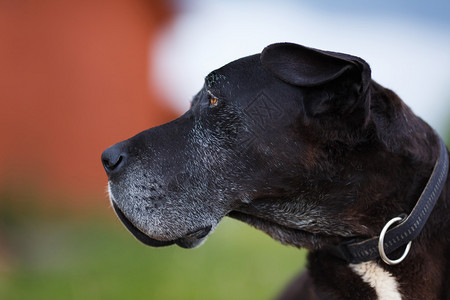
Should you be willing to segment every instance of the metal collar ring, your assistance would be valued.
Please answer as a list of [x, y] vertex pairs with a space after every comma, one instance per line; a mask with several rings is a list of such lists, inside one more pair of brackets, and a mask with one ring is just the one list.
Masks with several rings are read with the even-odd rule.
[[395, 265], [403, 261], [406, 257], [409, 252], [411, 245], [412, 241], [409, 242], [406, 247], [403, 254], [399, 259], [393, 260], [389, 259], [385, 253], [384, 248], [384, 238], [386, 233], [390, 226], [394, 223], [402, 220], [402, 218], [400, 217], [396, 217], [387, 222], [386, 224], [383, 228], [381, 232], [379, 237], [378, 248], [380, 256], [385, 263], [391, 265]]

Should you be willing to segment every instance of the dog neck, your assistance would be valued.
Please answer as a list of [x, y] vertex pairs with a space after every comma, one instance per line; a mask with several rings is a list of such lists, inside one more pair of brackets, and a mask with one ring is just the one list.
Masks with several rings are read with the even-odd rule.
[[395, 266], [386, 265], [381, 259], [357, 264], [349, 264], [331, 255], [325, 251], [314, 251], [309, 254], [308, 261], [308, 273], [314, 285], [309, 292], [317, 297], [312, 299], [371, 299], [375, 300], [396, 299], [447, 299], [450, 290], [447, 285], [448, 279], [447, 270], [449, 263], [447, 259], [448, 245], [437, 242], [426, 245], [416, 245], [405, 263]]
[[[356, 241], [344, 242], [330, 249], [330, 252], [338, 257], [354, 264], [364, 262], [370, 261], [376, 258], [381, 257], [386, 264], [394, 265], [400, 263], [407, 255], [413, 240], [419, 235], [432, 211], [437, 201], [446, 182], [448, 172], [449, 162], [447, 150], [445, 144], [441, 138], [439, 138], [440, 146], [440, 153], [432, 173], [418, 201], [408, 216], [394, 218], [385, 225], [380, 235], [372, 238], [361, 241]], [[403, 245], [407, 245], [402, 257], [396, 260], [392, 260], [387, 257], [385, 251], [389, 251], [388, 254], [394, 251]], [[401, 224], [390, 230], [388, 230], [390, 224], [395, 222], [396, 219], [401, 220]]]
[[[333, 295], [338, 299], [356, 299], [356, 295], [345, 295], [345, 290], [353, 291], [358, 290], [363, 291], [359, 299], [439, 299], [448, 295], [449, 291], [445, 291], [449, 264], [447, 254], [450, 249], [450, 240], [448, 234], [448, 196], [450, 184], [448, 177], [446, 186], [443, 190], [430, 217], [423, 230], [421, 235], [414, 240], [412, 249], [404, 262], [396, 266], [388, 266], [379, 259], [366, 262], [351, 264], [336, 257], [325, 250], [324, 244], [334, 244], [337, 237], [332, 235], [338, 233], [341, 238], [352, 234], [353, 230], [358, 230], [350, 226], [337, 226], [332, 222], [333, 216], [318, 208], [304, 204], [309, 202], [299, 199], [284, 200], [270, 199], [261, 200], [242, 207], [240, 212], [234, 212], [231, 216], [248, 223], [262, 230], [283, 243], [301, 247], [307, 247], [312, 251], [309, 258], [309, 270], [318, 287], [326, 291], [325, 299], [334, 299], [328, 295]], [[402, 248], [391, 254], [393, 257], [399, 257], [404, 249]], [[338, 287], [330, 284], [336, 282], [335, 278], [340, 278]], [[439, 156], [436, 150], [434, 160]], [[421, 181], [426, 181], [427, 174]]]

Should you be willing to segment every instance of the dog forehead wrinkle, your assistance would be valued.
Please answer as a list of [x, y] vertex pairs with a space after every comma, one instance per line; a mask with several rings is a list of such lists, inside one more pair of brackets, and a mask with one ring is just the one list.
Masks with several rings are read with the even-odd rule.
[[211, 88], [220, 81], [224, 81], [226, 80], [226, 76], [222, 74], [217, 73], [217, 71], [213, 71], [205, 77], [205, 84], [207, 88]]

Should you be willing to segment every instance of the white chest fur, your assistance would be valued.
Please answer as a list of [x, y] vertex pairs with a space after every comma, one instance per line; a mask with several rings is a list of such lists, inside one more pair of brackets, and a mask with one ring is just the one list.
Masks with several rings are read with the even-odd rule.
[[350, 268], [357, 274], [361, 276], [362, 280], [371, 286], [375, 291], [379, 300], [400, 300], [402, 299], [398, 288], [398, 284], [396, 280], [393, 275], [382, 268], [374, 262], [365, 262], [358, 264], [350, 264]]

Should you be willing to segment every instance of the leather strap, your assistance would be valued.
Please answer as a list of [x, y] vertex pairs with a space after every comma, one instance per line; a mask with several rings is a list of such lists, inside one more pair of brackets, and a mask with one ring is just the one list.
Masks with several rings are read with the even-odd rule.
[[[407, 217], [403, 214], [406, 218], [399, 224], [386, 232], [384, 240], [384, 250], [386, 254], [390, 254], [397, 249], [413, 240], [419, 235], [436, 203], [446, 182], [449, 165], [449, 161], [447, 149], [443, 140], [438, 135], [440, 142], [440, 152], [438, 160], [437, 160], [430, 178], [419, 199], [412, 211]], [[355, 264], [376, 259], [380, 257], [378, 249], [378, 244], [379, 236], [362, 241], [351, 240], [343, 242], [338, 245], [331, 248], [330, 252], [334, 255], [347, 261], [347, 262]]]

